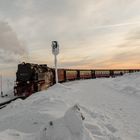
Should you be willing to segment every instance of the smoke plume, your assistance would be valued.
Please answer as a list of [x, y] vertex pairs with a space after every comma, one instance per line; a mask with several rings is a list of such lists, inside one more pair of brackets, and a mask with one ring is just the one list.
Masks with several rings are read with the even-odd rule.
[[0, 61], [1, 63], [5, 63], [5, 62], [7, 63], [18, 62], [21, 57], [27, 53], [25, 48], [22, 43], [18, 39], [16, 34], [8, 24], [8, 23], [1, 21], [0, 22]]

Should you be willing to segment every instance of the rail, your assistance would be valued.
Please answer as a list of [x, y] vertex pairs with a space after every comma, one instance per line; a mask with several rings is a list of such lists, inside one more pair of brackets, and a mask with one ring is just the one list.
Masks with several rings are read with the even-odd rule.
[[25, 97], [21, 96], [17, 97], [16, 97], [7, 101], [0, 103], [0, 109], [4, 108], [5, 107], [13, 101], [14, 101], [20, 98], [21, 99], [25, 99]]

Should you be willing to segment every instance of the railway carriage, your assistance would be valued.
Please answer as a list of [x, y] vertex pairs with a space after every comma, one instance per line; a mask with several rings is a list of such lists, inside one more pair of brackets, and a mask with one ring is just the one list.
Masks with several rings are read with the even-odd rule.
[[66, 70], [66, 79], [67, 81], [72, 80], [76, 80], [77, 78], [77, 71], [75, 70]]
[[110, 71], [108, 70], [96, 70], [95, 72], [95, 76], [96, 78], [100, 78], [105, 77], [106, 78], [110, 77]]
[[81, 70], [80, 73], [80, 79], [88, 79], [92, 78], [92, 75], [91, 70]]

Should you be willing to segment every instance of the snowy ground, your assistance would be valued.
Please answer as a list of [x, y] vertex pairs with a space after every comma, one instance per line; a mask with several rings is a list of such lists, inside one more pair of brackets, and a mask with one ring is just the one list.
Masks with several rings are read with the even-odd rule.
[[[62, 86], [61, 84], [55, 85], [47, 90], [48, 91], [43, 91], [33, 95], [23, 101], [19, 99], [13, 102], [6, 107], [0, 110], [0, 140], [140, 140], [140, 109], [139, 111], [140, 104], [140, 73], [136, 73], [129, 75], [125, 75], [122, 77], [103, 79], [96, 79], [77, 81], [65, 83]], [[75, 103], [79, 107], [75, 109]]]
[[12, 98], [14, 98], [13, 92], [14, 82], [15, 80], [12, 76], [10, 77], [3, 76], [2, 79], [2, 87], [0, 82], [0, 95], [1, 97], [1, 92], [3, 92], [3, 96], [6, 98], [1, 98], [0, 96], [0, 103], [8, 100]]

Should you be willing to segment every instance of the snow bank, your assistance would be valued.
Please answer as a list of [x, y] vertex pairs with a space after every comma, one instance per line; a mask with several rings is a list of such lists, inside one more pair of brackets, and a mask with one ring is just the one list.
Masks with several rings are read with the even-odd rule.
[[94, 140], [92, 136], [88, 130], [86, 128], [83, 123], [84, 117], [80, 111], [80, 107], [79, 109], [78, 105], [76, 105], [67, 110], [65, 114], [62, 118], [52, 121], [50, 121], [41, 131], [40, 140]]
[[129, 74], [125, 74], [124, 76], [120, 77], [118, 77], [114, 78], [110, 84], [107, 82], [106, 84], [110, 86], [112, 88], [121, 93], [126, 95], [140, 98], [140, 85], [139, 87], [140, 79], [140, 74], [138, 71], [137, 73]]
[[1, 90], [0, 88], [0, 93], [2, 89], [3, 95], [5, 97], [1, 97], [1, 94], [0, 97], [0, 103], [5, 102], [3, 101], [8, 101], [10, 99], [14, 97], [13, 90], [15, 78], [13, 77], [9, 77], [3, 76], [2, 79], [2, 88]]
[[8, 129], [0, 133], [0, 140], [37, 140], [35, 136], [31, 134], [23, 133], [16, 130], [10, 129]]
[[[140, 109], [139, 111], [140, 103], [139, 93], [140, 73], [129, 75], [124, 75], [124, 77], [111, 78], [103, 79], [96, 79], [68, 82], [63, 84], [58, 84], [51, 87], [46, 91], [39, 92], [31, 96], [25, 100], [18, 100], [8, 105], [7, 107], [0, 110], [0, 140], [26, 140], [64, 140], [62, 139], [71, 140], [132, 140], [136, 140], [140, 139]], [[73, 106], [78, 103], [78, 106]]]

